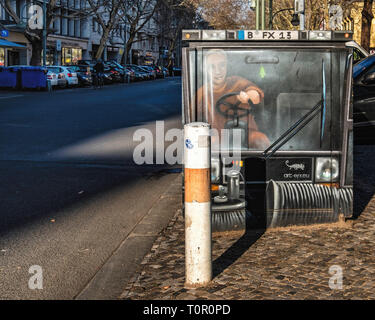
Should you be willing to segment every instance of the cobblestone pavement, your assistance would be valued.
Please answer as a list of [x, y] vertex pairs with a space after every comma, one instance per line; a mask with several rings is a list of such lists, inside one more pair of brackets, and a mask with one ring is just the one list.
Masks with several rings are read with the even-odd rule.
[[[150, 253], [144, 258], [138, 274], [126, 288], [120, 298], [125, 299], [208, 299], [212, 300], [221, 299], [375, 299], [375, 198], [374, 194], [375, 178], [375, 169], [368, 173], [369, 167], [358, 161], [370, 156], [366, 148], [356, 148], [356, 171], [355, 177], [359, 198], [356, 205], [364, 208], [358, 219], [344, 223], [314, 226], [272, 229], [265, 232], [257, 231], [242, 233], [237, 232], [213, 234], [213, 267], [214, 277], [210, 285], [204, 288], [188, 289], [184, 287], [184, 222], [180, 209], [154, 244]], [[333, 274], [329, 273], [331, 266], [343, 268], [342, 289], [330, 289], [329, 280]], [[367, 170], [366, 179], [357, 180], [359, 173]]]

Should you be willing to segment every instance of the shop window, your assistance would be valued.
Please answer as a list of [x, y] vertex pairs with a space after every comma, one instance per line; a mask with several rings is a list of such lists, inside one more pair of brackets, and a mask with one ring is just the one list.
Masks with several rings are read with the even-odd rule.
[[78, 63], [79, 62], [77, 61], [82, 59], [82, 49], [80, 48], [63, 48], [62, 55], [62, 63], [63, 65], [76, 64]]

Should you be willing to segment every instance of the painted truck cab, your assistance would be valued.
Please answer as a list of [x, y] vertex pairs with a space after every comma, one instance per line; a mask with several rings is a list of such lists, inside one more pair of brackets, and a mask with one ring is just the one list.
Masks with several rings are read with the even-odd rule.
[[199, 30], [183, 30], [182, 35], [185, 44], [182, 55], [183, 67], [183, 123], [206, 122], [211, 125], [211, 203], [213, 230], [231, 230], [245, 227], [271, 227], [332, 222], [351, 217], [353, 209], [353, 185], [352, 84], [353, 49], [344, 44], [352, 38], [352, 33], [344, 31], [311, 31]]

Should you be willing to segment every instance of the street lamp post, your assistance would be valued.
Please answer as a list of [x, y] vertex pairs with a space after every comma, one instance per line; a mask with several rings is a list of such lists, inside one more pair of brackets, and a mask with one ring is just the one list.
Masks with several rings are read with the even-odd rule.
[[[256, 30], [259, 30], [261, 27], [261, 31], [265, 29], [265, 0], [256, 0], [255, 4], [256, 8]], [[253, 3], [252, 1], [251, 3]]]
[[261, 3], [262, 7], [261, 8], [261, 30], [265, 30], [265, 0], [262, 0]]
[[305, 0], [295, 0], [295, 14], [299, 14], [300, 26], [300, 30], [304, 30], [305, 28]]
[[273, 0], [269, 0], [269, 29], [272, 30], [273, 26], [272, 16], [273, 14]]

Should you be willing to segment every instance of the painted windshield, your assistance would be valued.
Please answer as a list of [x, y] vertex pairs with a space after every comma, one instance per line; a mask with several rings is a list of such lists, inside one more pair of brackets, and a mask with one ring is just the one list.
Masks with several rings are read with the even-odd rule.
[[209, 122], [214, 130], [218, 130], [218, 137], [223, 129], [241, 129], [241, 148], [251, 150], [264, 150], [279, 138], [288, 129], [318, 104], [322, 105], [315, 117], [292, 138], [282, 146], [279, 150], [329, 150], [339, 148], [340, 134], [340, 103], [342, 102], [346, 53], [320, 49], [242, 49], [205, 48], [190, 51], [189, 61], [190, 117], [199, 121]]

